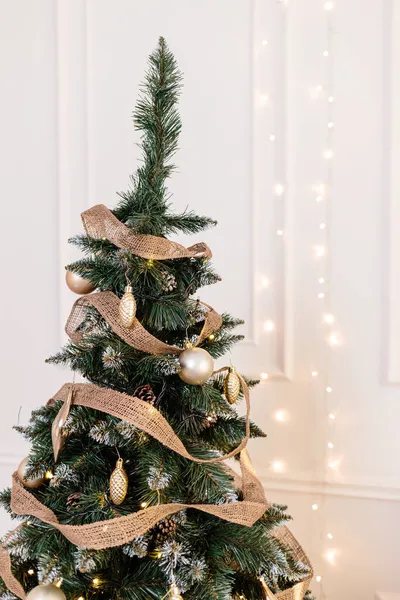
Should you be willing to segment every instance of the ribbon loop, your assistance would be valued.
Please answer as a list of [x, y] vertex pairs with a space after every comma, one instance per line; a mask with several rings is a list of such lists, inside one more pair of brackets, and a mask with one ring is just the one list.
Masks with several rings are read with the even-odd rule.
[[210, 248], [204, 243], [198, 243], [187, 248], [176, 242], [173, 242], [165, 238], [151, 235], [136, 234], [116, 217], [105, 205], [99, 204], [83, 212], [81, 216], [85, 231], [91, 237], [98, 239], [106, 238], [116, 246], [120, 248], [128, 249], [134, 254], [146, 259], [165, 260], [181, 258], [203, 258], [210, 259], [212, 255]]

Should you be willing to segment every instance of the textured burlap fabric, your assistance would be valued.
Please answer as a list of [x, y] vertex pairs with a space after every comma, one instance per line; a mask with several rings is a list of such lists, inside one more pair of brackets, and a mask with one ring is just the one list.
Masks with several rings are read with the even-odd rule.
[[[132, 328], [128, 329], [123, 326], [120, 321], [118, 308], [120, 300], [115, 294], [110, 291], [105, 291], [91, 294], [80, 298], [75, 302], [67, 321], [65, 329], [67, 334], [73, 342], [79, 344], [83, 339], [83, 334], [79, 329], [86, 315], [86, 307], [91, 306], [97, 309], [98, 311], [107, 322], [115, 333], [129, 345], [138, 350], [151, 354], [157, 355], [166, 354], [180, 354], [184, 349], [169, 345], [161, 341], [148, 332], [136, 318]], [[213, 332], [219, 329], [222, 323], [222, 317], [210, 306], [202, 302], [201, 304], [206, 307], [207, 311], [202, 329], [194, 345], [198, 345]]]
[[[183, 509], [193, 508], [226, 520], [246, 526], [251, 526], [262, 516], [269, 506], [264, 493], [263, 488], [255, 473], [245, 446], [248, 439], [248, 434], [238, 447], [228, 455], [208, 460], [198, 459], [190, 455], [178, 437], [156, 408], [134, 397], [90, 384], [73, 384], [73, 403], [102, 411], [122, 419], [138, 427], [153, 436], [170, 449], [195, 462], [219, 462], [240, 452], [241, 478], [226, 466], [224, 467], [234, 475], [235, 483], [242, 488], [244, 500], [217, 505], [199, 504], [194, 505], [174, 503], [149, 507], [127, 516], [80, 526], [65, 525], [60, 523], [54, 513], [34, 497], [19, 481], [15, 472], [13, 476], [11, 504], [12, 510], [17, 514], [34, 516], [54, 527], [76, 546], [85, 548], [100, 549], [122, 545], [143, 534], [164, 518]], [[5, 553], [0, 559], [0, 573], [9, 589], [19, 597], [24, 598], [22, 587], [13, 576]], [[295, 539], [286, 527], [280, 527], [274, 534], [293, 551], [296, 558], [309, 565], [308, 559]], [[274, 596], [266, 586], [266, 597], [282, 600], [299, 600], [303, 597], [309, 583], [308, 579], [298, 584], [291, 589]], [[54, 400], [66, 401], [72, 384], [66, 384], [53, 396]], [[249, 425], [249, 414], [250, 404], [248, 390], [243, 378], [239, 375], [247, 405], [247, 429]]]
[[19, 598], [24, 599], [26, 598], [25, 592], [22, 586], [12, 573], [11, 568], [11, 562], [9, 553], [5, 549], [0, 546], [0, 575], [8, 589]]
[[98, 239], [105, 238], [111, 242], [117, 247], [127, 249], [136, 255], [146, 259], [164, 260], [182, 258], [188, 257], [193, 258], [205, 258], [210, 259], [212, 255], [210, 248], [204, 243], [199, 243], [187, 248], [175, 242], [173, 242], [165, 238], [148, 235], [135, 234], [133, 231], [117, 219], [113, 213], [104, 205], [97, 205], [82, 213], [82, 220], [86, 233], [91, 237]]

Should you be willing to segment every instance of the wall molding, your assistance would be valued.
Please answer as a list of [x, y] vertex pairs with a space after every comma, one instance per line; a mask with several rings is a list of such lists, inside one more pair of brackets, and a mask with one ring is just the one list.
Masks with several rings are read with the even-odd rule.
[[317, 495], [328, 497], [332, 496], [371, 500], [400, 502], [400, 486], [391, 486], [390, 483], [383, 480], [375, 483], [353, 483], [349, 482], [345, 483], [327, 483], [323, 481], [291, 478], [276, 478], [266, 475], [260, 475], [260, 479], [268, 497], [268, 492], [273, 491]]

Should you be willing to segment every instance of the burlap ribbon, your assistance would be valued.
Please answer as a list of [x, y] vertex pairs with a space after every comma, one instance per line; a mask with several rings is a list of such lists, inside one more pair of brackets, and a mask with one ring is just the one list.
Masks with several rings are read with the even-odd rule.
[[97, 205], [83, 212], [81, 216], [86, 233], [91, 237], [98, 239], [106, 238], [117, 247], [127, 249], [136, 255], [148, 259], [164, 260], [182, 258], [188, 257], [193, 258], [205, 258], [210, 259], [212, 255], [210, 248], [204, 243], [198, 243], [187, 248], [178, 243], [169, 240], [165, 238], [148, 235], [136, 234], [116, 218], [114, 214], [104, 205]]
[[[245, 446], [249, 436], [249, 393], [243, 378], [239, 375], [247, 405], [246, 436], [240, 445], [228, 455], [211, 459], [198, 459], [190, 454], [164, 418], [156, 408], [136, 398], [90, 384], [74, 384], [74, 404], [92, 408], [120, 418], [148, 433], [172, 450], [191, 460], [200, 463], [220, 462], [240, 452], [241, 478], [234, 473], [235, 483], [241, 487], [244, 500], [217, 505], [173, 503], [149, 507], [127, 516], [90, 524], [77, 526], [60, 524], [54, 513], [39, 501], [22, 485], [14, 472], [12, 486], [11, 507], [15, 514], [31, 515], [53, 526], [75, 545], [83, 548], [100, 549], [122, 545], [143, 534], [162, 519], [183, 509], [193, 508], [232, 522], [247, 526], [251, 526], [262, 516], [269, 506], [261, 484], [255, 473]], [[25, 598], [22, 588], [11, 572], [9, 559], [4, 553], [0, 555], [0, 574], [8, 587], [20, 598]], [[286, 527], [281, 527], [274, 534], [287, 545], [299, 560], [309, 565], [309, 561], [301, 548]], [[275, 596], [269, 591], [269, 597], [281, 600], [298, 600], [303, 597], [309, 583], [308, 579]], [[72, 385], [66, 384], [53, 396], [54, 400], [66, 401]]]
[[[136, 318], [132, 328], [128, 329], [121, 325], [118, 308], [120, 300], [115, 294], [109, 291], [95, 293], [81, 297], [74, 304], [66, 324], [65, 331], [73, 342], [78, 344], [83, 340], [84, 334], [78, 329], [86, 317], [86, 306], [92, 306], [98, 311], [118, 336], [135, 349], [154, 355], [168, 354], [179, 354], [184, 350], [161, 341], [148, 332]], [[210, 306], [202, 302], [201, 303], [207, 310], [203, 327], [194, 345], [198, 345], [213, 332], [219, 329], [222, 323], [222, 317]]]

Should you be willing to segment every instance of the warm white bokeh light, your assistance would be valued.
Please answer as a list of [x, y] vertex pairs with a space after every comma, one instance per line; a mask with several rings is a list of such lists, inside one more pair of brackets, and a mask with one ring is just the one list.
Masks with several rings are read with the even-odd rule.
[[267, 320], [264, 324], [264, 329], [266, 332], [270, 332], [274, 331], [275, 327], [275, 325], [273, 321], [271, 320]]

